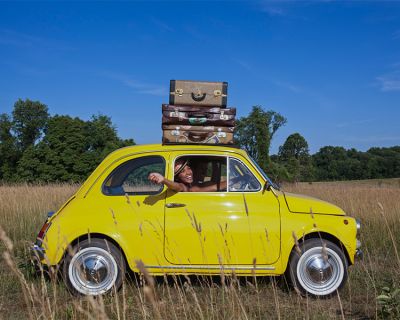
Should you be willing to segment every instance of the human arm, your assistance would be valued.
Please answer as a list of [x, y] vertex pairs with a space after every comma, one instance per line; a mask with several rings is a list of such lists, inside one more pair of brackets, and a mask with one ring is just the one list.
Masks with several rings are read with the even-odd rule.
[[220, 183], [216, 183], [212, 182], [205, 183], [201, 185], [197, 185], [190, 187], [188, 191], [193, 192], [211, 192], [222, 191], [226, 190], [227, 185], [227, 181], [221, 181]]
[[157, 184], [161, 184], [161, 183], [165, 185], [170, 189], [177, 192], [189, 191], [187, 187], [182, 183], [172, 181], [167, 179], [159, 173], [154, 172], [149, 174], [148, 179], [152, 182]]

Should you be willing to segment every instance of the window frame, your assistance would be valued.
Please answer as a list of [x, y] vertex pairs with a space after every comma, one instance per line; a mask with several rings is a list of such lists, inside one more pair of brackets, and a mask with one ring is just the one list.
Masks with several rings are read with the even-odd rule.
[[[228, 156], [227, 176], [228, 180], [227, 187], [228, 192], [233, 193], [239, 193], [243, 192], [248, 193], [255, 193], [260, 192], [262, 188], [262, 184], [257, 177], [247, 165], [242, 161], [236, 157], [234, 157]], [[256, 181], [258, 182], [259, 186], [259, 188], [255, 190], [245, 190], [233, 191], [229, 191], [230, 183], [229, 184], [230, 178], [230, 160], [233, 159], [237, 161], [243, 165], [253, 176]]]
[[[170, 162], [172, 175], [172, 179], [174, 179], [174, 169], [176, 160], [183, 157], [217, 157], [226, 159], [227, 173], [227, 191], [201, 191], [195, 192], [185, 191], [181, 191], [178, 193], [191, 194], [210, 194], [233, 193], [238, 193], [242, 192], [251, 193], [259, 193], [262, 189], [263, 183], [261, 183], [259, 179], [250, 168], [250, 166], [246, 165], [242, 160], [237, 157], [231, 155], [207, 154], [183, 153], [178, 154], [173, 157]], [[229, 191], [229, 165], [230, 167], [229, 160], [230, 158], [234, 159], [238, 161], [248, 169], [253, 175], [259, 184], [259, 189], [251, 191]]]
[[122, 166], [131, 161], [140, 160], [138, 159], [147, 158], [160, 158], [164, 167], [164, 172], [163, 176], [165, 176], [167, 171], [167, 167], [166, 164], [167, 162], [164, 156], [157, 154], [159, 155], [146, 155], [133, 158], [124, 161], [118, 164], [106, 177], [103, 181], [101, 185], [101, 192], [103, 195], [108, 197], [123, 196], [130, 195], [128, 196], [143, 195], [157, 195], [161, 194], [164, 190], [165, 188], [164, 184], [160, 184], [160, 186], [159, 190], [150, 192], [151, 191], [125, 192], [125, 189], [123, 194], [109, 194], [105, 192], [106, 185], [105, 187], [105, 185], [108, 179]]

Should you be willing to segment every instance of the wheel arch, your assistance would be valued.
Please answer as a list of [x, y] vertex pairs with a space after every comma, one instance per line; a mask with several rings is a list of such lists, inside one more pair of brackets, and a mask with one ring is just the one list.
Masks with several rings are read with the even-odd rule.
[[111, 237], [101, 233], [85, 233], [87, 234], [83, 234], [72, 241], [68, 246], [63, 255], [62, 260], [63, 262], [69, 250], [79, 243], [79, 242], [91, 239], [103, 239], [108, 241], [114, 245], [117, 249], [119, 249], [123, 257], [125, 263], [126, 269], [127, 267], [130, 271], [130, 267], [124, 250], [120, 244], [114, 239]]
[[[348, 251], [346, 247], [338, 238], [331, 234], [326, 232], [320, 231], [315, 231], [317, 232], [312, 232], [305, 235], [302, 238], [298, 239], [299, 244], [300, 244], [307, 240], [312, 239], [316, 239], [327, 240], [333, 243], [339, 247], [343, 252], [346, 258], [347, 262], [349, 266], [352, 265], [352, 262], [349, 255]], [[295, 247], [295, 245], [293, 245], [291, 252], [292, 252]]]

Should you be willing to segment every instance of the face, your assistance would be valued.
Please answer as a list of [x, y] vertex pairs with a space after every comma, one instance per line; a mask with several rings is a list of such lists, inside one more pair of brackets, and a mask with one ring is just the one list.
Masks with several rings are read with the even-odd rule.
[[178, 177], [181, 182], [187, 184], [191, 184], [193, 181], [193, 173], [191, 168], [187, 165], [186, 165], [183, 170], [183, 171], [179, 173], [177, 177]]

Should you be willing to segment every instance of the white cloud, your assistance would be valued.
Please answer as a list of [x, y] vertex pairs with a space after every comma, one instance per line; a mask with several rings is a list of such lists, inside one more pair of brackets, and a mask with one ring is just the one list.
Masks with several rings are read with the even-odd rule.
[[246, 61], [240, 59], [232, 58], [231, 59], [232, 61], [248, 71], [252, 71], [253, 69], [251, 65]]
[[276, 6], [277, 5], [272, 4], [269, 2], [264, 2], [261, 10], [271, 16], [285, 16], [286, 14], [287, 13], [283, 10], [284, 9]]
[[168, 94], [168, 92], [167, 87], [159, 85], [151, 84], [136, 80], [129, 76], [121, 74], [109, 73], [102, 73], [107, 77], [118, 81], [124, 85], [133, 89], [138, 93], [156, 96], [164, 96]]
[[398, 30], [394, 32], [393, 35], [393, 39], [400, 39], [400, 30]]
[[70, 46], [64, 43], [57, 40], [50, 39], [36, 36], [28, 34], [17, 32], [12, 30], [4, 29], [0, 29], [0, 45], [11, 46], [23, 48], [45, 49], [56, 50], [70, 50], [75, 49]]
[[397, 72], [395, 72], [377, 77], [376, 80], [378, 81], [380, 88], [380, 90], [384, 92], [395, 91], [400, 91], [400, 72], [395, 71]]
[[174, 30], [173, 28], [164, 22], [154, 17], [152, 17], [151, 20], [153, 23], [154, 24], [159, 27], [161, 31], [168, 32], [173, 32]]
[[285, 88], [295, 93], [299, 93], [303, 92], [303, 89], [299, 86], [286, 82], [285, 82], [278, 80], [274, 80], [273, 83], [278, 86]]

